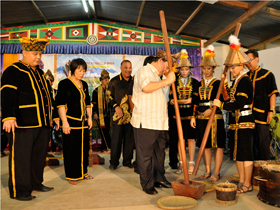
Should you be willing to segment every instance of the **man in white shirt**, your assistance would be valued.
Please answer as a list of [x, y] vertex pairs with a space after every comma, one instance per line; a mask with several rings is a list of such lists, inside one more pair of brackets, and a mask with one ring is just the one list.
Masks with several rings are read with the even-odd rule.
[[154, 187], [160, 187], [171, 188], [171, 184], [166, 179], [164, 175], [165, 171], [164, 167], [166, 135], [166, 131], [168, 130], [168, 122], [167, 103], [166, 92], [170, 84], [175, 81], [175, 75], [172, 71], [167, 74], [165, 78], [161, 80], [160, 77], [167, 69], [168, 65], [167, 61], [161, 57], [154, 57], [152, 62], [138, 70], [134, 78], [133, 95], [132, 99], [134, 106], [131, 122], [133, 128], [136, 147], [138, 168], [139, 168], [141, 185], [144, 191], [148, 194], [156, 194], [157, 192]]

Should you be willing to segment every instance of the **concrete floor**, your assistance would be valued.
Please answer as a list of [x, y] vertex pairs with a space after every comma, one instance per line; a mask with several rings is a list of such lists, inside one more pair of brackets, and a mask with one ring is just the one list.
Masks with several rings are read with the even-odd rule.
[[[60, 210], [64, 209], [71, 210], [87, 210], [91, 209], [110, 210], [150, 210], [159, 209], [156, 202], [161, 198], [167, 196], [174, 196], [173, 189], [158, 189], [158, 195], [148, 195], [142, 191], [139, 181], [139, 175], [133, 172], [133, 170], [120, 165], [118, 169], [114, 171], [109, 170], [109, 163], [110, 155], [106, 154], [98, 153], [100, 156], [105, 158], [105, 165], [95, 165], [89, 168], [89, 174], [95, 177], [93, 180], [86, 180], [80, 181], [78, 185], [71, 185], [65, 179], [63, 160], [59, 166], [46, 167], [44, 175], [44, 185], [56, 188], [49, 192], [32, 192], [37, 198], [31, 201], [20, 201], [9, 198], [8, 185], [8, 156], [1, 157], [1, 210]], [[225, 206], [215, 202], [217, 192], [213, 191], [205, 194], [198, 200], [195, 209], [199, 209], [203, 210], [208, 209], [236, 209], [245, 210], [250, 209], [254, 210], [273, 209], [280, 209], [268, 205], [258, 200], [257, 195], [258, 191], [254, 190], [245, 194], [237, 195], [237, 203], [232, 206]], [[221, 171], [222, 178], [217, 182], [231, 181], [231, 175], [237, 173], [235, 162], [231, 161], [228, 156], [225, 156]], [[179, 179], [183, 179], [183, 174], [179, 175], [172, 173], [168, 164], [169, 160], [167, 154], [165, 163], [166, 169], [166, 177], [171, 182]], [[200, 176], [204, 171], [203, 162], [201, 164], [198, 173]], [[191, 175], [189, 179], [197, 179], [199, 178]]]

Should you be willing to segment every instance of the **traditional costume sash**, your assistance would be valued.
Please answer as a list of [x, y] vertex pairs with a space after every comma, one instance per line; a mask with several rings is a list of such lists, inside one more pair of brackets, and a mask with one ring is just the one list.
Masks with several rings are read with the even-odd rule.
[[[193, 116], [184, 116], [186, 117], [181, 117], [181, 120], [188, 120], [186, 119], [190, 120]], [[174, 119], [176, 119], [176, 116], [173, 116]]]
[[[223, 119], [223, 118], [222, 114], [215, 114], [215, 115], [211, 128], [211, 135], [212, 139], [211, 140], [211, 144], [213, 148], [217, 148], [217, 119]], [[209, 117], [205, 117], [202, 115], [197, 115], [196, 118], [198, 119], [209, 120]]]
[[106, 102], [108, 105], [109, 97], [107, 93], [107, 91], [105, 91], [105, 95], [104, 97], [104, 92], [102, 86], [103, 85], [100, 85], [97, 90], [98, 90], [98, 112], [99, 116], [100, 124], [101, 127], [105, 127], [104, 117], [103, 112], [104, 114], [104, 108]]
[[[234, 143], [233, 160], [236, 161], [237, 149], [238, 132], [238, 129], [254, 129], [255, 127], [255, 123], [250, 122], [246, 122], [238, 123], [240, 115], [237, 114], [235, 118], [236, 122], [236, 124], [230, 124], [230, 125], [229, 129], [231, 130], [235, 130]], [[237, 110], [236, 113], [239, 113], [239, 110]]]

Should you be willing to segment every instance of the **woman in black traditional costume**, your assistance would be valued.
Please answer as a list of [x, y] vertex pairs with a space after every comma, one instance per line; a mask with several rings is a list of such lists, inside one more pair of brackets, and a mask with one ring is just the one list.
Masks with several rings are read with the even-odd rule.
[[[176, 75], [175, 88], [177, 93], [178, 99], [178, 103], [182, 125], [184, 139], [188, 141], [189, 155], [189, 174], [192, 174], [194, 168], [194, 164], [195, 144], [196, 133], [195, 129], [190, 126], [190, 120], [193, 114], [191, 106], [192, 98], [192, 93], [195, 88], [198, 84], [198, 81], [195, 79], [190, 77], [190, 70], [193, 66], [188, 59], [188, 54], [186, 50], [182, 50], [177, 68], [179, 71]], [[177, 169], [174, 173], [181, 174], [182, 172], [182, 164], [181, 160], [177, 170], [178, 159], [178, 134], [176, 120], [174, 105], [174, 101], [171, 89], [169, 97], [170, 101], [169, 109], [169, 113], [173, 114], [169, 118], [169, 130], [170, 146], [169, 155], [170, 165], [172, 169]]]
[[77, 180], [88, 179], [94, 179], [87, 172], [89, 152], [89, 130], [92, 126], [92, 120], [90, 98], [88, 90], [88, 86], [86, 82], [82, 80], [83, 77], [87, 69], [87, 63], [82, 59], [78, 58], [72, 60], [70, 65], [71, 75], [69, 78], [63, 80], [59, 83], [56, 98], [57, 106], [62, 123], [63, 133], [63, 146], [64, 152], [63, 152], [66, 177], [70, 184], [78, 184]]
[[[199, 66], [202, 67], [203, 78], [199, 84], [197, 89], [193, 92], [193, 117], [191, 120], [191, 126], [197, 129], [197, 146], [200, 147], [209, 118], [212, 111], [212, 103], [215, 98], [219, 88], [220, 80], [219, 80], [213, 76], [214, 70], [218, 65], [215, 60], [214, 48], [211, 44], [204, 54], [203, 60], [201, 62]], [[209, 179], [209, 181], [215, 182], [220, 179], [220, 170], [223, 160], [223, 150], [225, 143], [225, 133], [223, 116], [221, 110], [217, 109], [211, 129], [210, 133], [207, 140], [203, 156], [206, 172], [200, 176], [200, 179]], [[215, 166], [214, 172], [211, 176], [211, 148], [214, 148], [214, 152]]]
[[251, 81], [247, 74], [243, 70], [243, 65], [247, 63], [251, 60], [246, 54], [239, 49], [241, 45], [236, 37], [232, 35], [229, 37], [230, 45], [230, 51], [226, 60], [225, 64], [235, 78], [229, 90], [225, 79], [225, 84], [223, 94], [226, 101], [221, 103], [219, 100], [215, 100], [213, 104], [224, 110], [231, 111], [230, 118], [230, 129], [234, 132], [231, 136], [232, 140], [234, 143], [233, 159], [236, 160], [237, 167], [240, 179], [238, 186], [237, 193], [245, 193], [253, 190], [251, 182], [253, 167], [253, 162], [254, 158], [253, 153], [253, 138], [255, 125], [254, 118], [252, 111], [253, 90], [253, 86]]

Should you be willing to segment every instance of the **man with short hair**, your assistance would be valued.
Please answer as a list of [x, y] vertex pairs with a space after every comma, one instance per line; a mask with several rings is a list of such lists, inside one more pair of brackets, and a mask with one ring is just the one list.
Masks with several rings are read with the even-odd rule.
[[260, 67], [258, 63], [259, 63], [259, 56], [257, 50], [248, 50], [246, 53], [251, 60], [248, 64], [246, 64], [250, 71], [247, 73], [251, 80], [252, 80], [254, 93], [253, 91], [253, 112], [255, 119], [254, 147], [254, 160], [271, 160], [269, 147], [271, 139], [271, 133], [269, 127], [270, 121], [274, 113], [276, 102], [276, 98], [279, 94], [273, 73], [267, 70]]
[[134, 141], [133, 136], [133, 131], [130, 123], [131, 115], [131, 108], [129, 102], [129, 96], [132, 96], [133, 78], [131, 77], [132, 69], [132, 63], [128, 60], [124, 60], [121, 64], [121, 73], [110, 80], [108, 88], [109, 100], [109, 105], [112, 109], [112, 122], [113, 130], [112, 128], [111, 149], [111, 156], [109, 169], [116, 170], [119, 163], [120, 155], [123, 150], [123, 166], [133, 168], [133, 164], [131, 162], [133, 158]]
[[3, 128], [7, 133], [9, 144], [10, 155], [9, 160], [9, 185], [10, 197], [19, 200], [31, 200], [36, 197], [30, 194], [34, 190], [44, 192], [52, 190], [52, 187], [47, 187], [42, 184], [43, 180], [43, 174], [49, 139], [50, 129], [54, 120], [59, 128], [59, 120], [57, 111], [54, 105], [50, 84], [45, 80], [44, 73], [39, 67], [42, 53], [45, 49], [45, 45], [49, 43], [49, 39], [33, 39], [25, 37], [20, 39], [22, 46], [23, 59], [13, 64], [6, 69], [3, 74], [1, 91], [2, 97], [2, 116]]
[[140, 182], [144, 192], [148, 194], [156, 194], [157, 192], [154, 187], [163, 187], [170, 188], [171, 184], [166, 179], [164, 175], [165, 173], [164, 165], [165, 153], [166, 135], [168, 128], [167, 99], [165, 91], [169, 91], [168, 86], [175, 81], [175, 75], [173, 71], [169, 72], [166, 77], [167, 78], [161, 80], [160, 77], [167, 69], [167, 61], [162, 57], [153, 57], [151, 64], [148, 64], [139, 69], [135, 75], [134, 79], [133, 94], [132, 101], [134, 105], [133, 113], [131, 121], [133, 128], [136, 147], [137, 159], [138, 168], [140, 173]]

